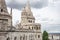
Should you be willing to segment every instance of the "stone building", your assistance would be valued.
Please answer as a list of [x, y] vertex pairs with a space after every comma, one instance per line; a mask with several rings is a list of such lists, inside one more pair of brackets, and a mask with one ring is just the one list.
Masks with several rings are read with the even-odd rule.
[[[42, 40], [41, 27], [42, 26], [38, 23], [35, 23], [35, 17], [34, 17], [30, 7], [30, 5], [28, 1], [25, 7], [24, 7], [21, 13], [21, 22], [15, 27], [12, 26], [12, 8], [10, 14], [8, 12], [7, 7], [5, 1], [6, 0], [0, 0], [0, 40]], [[17, 27], [17, 28], [16, 29], [16, 27]]]
[[8, 29], [10, 25], [11, 27], [12, 17], [8, 12], [7, 9], [5, 2], [5, 0], [0, 0], [0, 30], [5, 30], [3, 31], [8, 30], [10, 29]]
[[49, 40], [60, 40], [60, 33], [49, 33]]

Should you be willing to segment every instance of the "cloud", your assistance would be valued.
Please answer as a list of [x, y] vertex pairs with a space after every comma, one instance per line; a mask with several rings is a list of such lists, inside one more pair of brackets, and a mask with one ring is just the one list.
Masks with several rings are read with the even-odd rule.
[[[45, 7], [41, 9], [34, 9], [36, 8], [32, 9], [34, 15], [36, 19], [36, 23], [40, 23], [41, 25], [42, 31], [45, 30], [47, 30], [49, 32], [53, 32], [51, 31], [56, 32], [60, 31], [60, 18], [58, 17], [60, 17], [59, 13], [52, 11], [53, 9], [49, 7]], [[52, 10], [51, 11], [51, 9], [52, 9]], [[37, 15], [37, 13], [38, 13], [38, 14]]]
[[[17, 0], [19, 1], [15, 0], [9, 0], [11, 1], [6, 0], [8, 8], [9, 7], [19, 9], [23, 8], [27, 2], [27, 0]], [[41, 8], [47, 6], [47, 4], [48, 4], [46, 0], [45, 1], [43, 0], [44, 1], [38, 0], [30, 0], [31, 7], [36, 8]]]
[[56, 32], [60, 32], [60, 28], [59, 30], [60, 26], [60, 24], [50, 24], [49, 27], [46, 28], [48, 29], [44, 29], [48, 31], [49, 32], [53, 32], [51, 33]]

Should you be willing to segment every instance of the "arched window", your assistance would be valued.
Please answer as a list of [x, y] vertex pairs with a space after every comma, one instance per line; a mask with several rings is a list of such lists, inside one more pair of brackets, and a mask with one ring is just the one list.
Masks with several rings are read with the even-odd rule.
[[10, 40], [9, 36], [7, 39], [8, 40]]
[[33, 26], [32, 29], [33, 31]]
[[39, 29], [37, 25], [36, 30], [38, 30]]
[[25, 37], [23, 37], [23, 40], [25, 40]]
[[22, 40], [22, 36], [20, 36], [20, 40]]
[[40, 25], [39, 28], [40, 30]]
[[30, 30], [30, 27], [29, 28]]
[[32, 20], [28, 20], [29, 23], [32, 23]]
[[16, 37], [13, 39], [16, 40], [18, 38]]
[[40, 38], [40, 35], [38, 35], [38, 38]]
[[3, 12], [3, 9], [1, 9], [1, 12]]

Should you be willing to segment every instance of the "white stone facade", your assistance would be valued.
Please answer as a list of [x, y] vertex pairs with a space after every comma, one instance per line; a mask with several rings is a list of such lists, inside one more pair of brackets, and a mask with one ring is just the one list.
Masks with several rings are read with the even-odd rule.
[[[12, 26], [12, 11], [11, 9], [11, 14], [8, 13], [6, 3], [5, 5], [5, 0], [0, 0], [0, 6], [1, 4], [0, 10], [1, 8], [0, 13], [0, 40], [42, 40], [41, 27], [42, 26], [38, 23], [35, 23], [35, 19], [32, 13], [29, 2], [28, 2], [24, 8], [23, 9], [21, 13], [21, 23], [20, 23], [15, 27]], [[2, 5], [3, 5], [3, 6], [2, 7]], [[16, 27], [17, 27], [17, 28], [16, 29]]]

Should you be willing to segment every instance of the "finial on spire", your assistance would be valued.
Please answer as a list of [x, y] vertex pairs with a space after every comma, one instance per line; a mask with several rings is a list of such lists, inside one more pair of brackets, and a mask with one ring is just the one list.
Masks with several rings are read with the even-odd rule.
[[11, 7], [10, 15], [12, 16], [12, 9]]
[[5, 0], [0, 0], [0, 9], [3, 9], [3, 13], [4, 12], [8, 13], [6, 4]]
[[10, 12], [11, 18], [11, 27], [12, 25], [12, 7]]
[[27, 2], [26, 6], [28, 6], [29, 8], [30, 4], [29, 0], [27, 0]]
[[30, 4], [29, 0], [27, 0], [27, 3], [25, 7], [26, 12], [30, 12], [29, 11], [31, 12]]
[[29, 0], [27, 0], [27, 3], [29, 3]]

